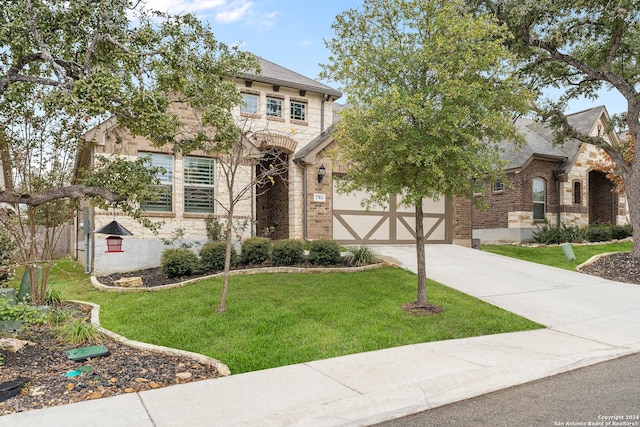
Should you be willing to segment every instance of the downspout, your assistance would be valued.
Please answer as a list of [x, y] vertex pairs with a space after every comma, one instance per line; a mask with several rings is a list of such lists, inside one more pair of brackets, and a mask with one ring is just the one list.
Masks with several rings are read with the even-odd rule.
[[328, 94], [323, 94], [323, 97], [321, 103], [321, 112], [320, 133], [324, 133], [325, 127], [325, 117], [324, 119], [325, 113], [325, 102], [329, 100], [329, 98], [330, 98]]
[[556, 225], [557, 223], [557, 228], [560, 229], [561, 225], [561, 183], [560, 178], [561, 174], [558, 170], [554, 170], [553, 173], [554, 178], [556, 181], [556, 186], [557, 208], [557, 218]]

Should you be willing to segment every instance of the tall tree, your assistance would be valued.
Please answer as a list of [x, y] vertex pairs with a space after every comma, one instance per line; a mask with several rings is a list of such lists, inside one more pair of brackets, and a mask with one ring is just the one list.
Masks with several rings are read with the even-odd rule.
[[[122, 159], [106, 159], [95, 172], [76, 169], [36, 186], [23, 180], [15, 182], [11, 171], [21, 165], [36, 169], [37, 163], [25, 163], [16, 157], [30, 142], [15, 137], [14, 128], [21, 123], [32, 128], [34, 124], [47, 122], [60, 130], [59, 136], [78, 134], [109, 117], [116, 117], [118, 125], [127, 128], [132, 134], [145, 136], [158, 145], [173, 142], [180, 125], [176, 116], [170, 112], [171, 94], [186, 87], [184, 69], [197, 69], [212, 82], [209, 93], [216, 93], [217, 108], [210, 108], [209, 113], [224, 119], [223, 110], [230, 107], [238, 96], [236, 87], [226, 79], [248, 69], [247, 55], [216, 41], [211, 29], [191, 15], [172, 16], [143, 9], [144, 3], [125, 0], [73, 0], [62, 2], [39, 0], [5, 0], [0, 11], [0, 151], [5, 187], [0, 193], [0, 201], [41, 211], [43, 204], [92, 197], [98, 205], [116, 204], [134, 217], [141, 218], [138, 201], [147, 193], [153, 174], [142, 171], [143, 161], [123, 163]], [[63, 142], [76, 144], [69, 156], [75, 159], [91, 150], [93, 142], [75, 138]], [[45, 117], [55, 111], [70, 127], [60, 127], [64, 122], [53, 123]], [[21, 174], [29, 180], [38, 174]], [[38, 262], [37, 255], [30, 256], [30, 261]], [[18, 111], [28, 120], [16, 117]]]
[[509, 41], [509, 48], [520, 57], [522, 74], [529, 78], [530, 84], [541, 91], [550, 86], [565, 90], [558, 104], [541, 108], [543, 117], [548, 118], [558, 127], [560, 137], [571, 137], [596, 145], [607, 153], [615, 163], [617, 174], [624, 182], [633, 232], [632, 257], [640, 257], [640, 158], [628, 155], [629, 148], [625, 143], [614, 147], [601, 137], [585, 135], [569, 125], [562, 109], [566, 101], [580, 97], [595, 99], [599, 90], [605, 88], [619, 92], [627, 101], [627, 110], [622, 118], [633, 146], [631, 152], [638, 152], [640, 141], [640, 95], [638, 91], [640, 82], [640, 2], [633, 0], [622, 0], [614, 2], [602, 0], [577, 1], [570, 0], [472, 0], [468, 3], [478, 11], [494, 13], [500, 21], [507, 25], [515, 37]]
[[389, 195], [401, 194], [403, 204], [415, 207], [416, 219], [415, 239], [418, 257], [418, 290], [415, 306], [430, 309], [426, 291], [426, 272], [422, 206], [425, 198], [453, 197], [459, 195], [470, 196], [474, 190], [474, 179], [492, 179], [500, 174], [501, 156], [493, 143], [507, 138], [521, 140], [513, 121], [515, 114], [527, 112], [530, 95], [511, 74], [511, 55], [503, 45], [509, 34], [488, 15], [471, 16], [460, 1], [434, 0], [401, 1], [397, 0], [365, 0], [362, 9], [352, 9], [337, 16], [333, 25], [336, 36], [326, 43], [331, 52], [330, 63], [324, 66], [323, 76], [341, 83], [349, 101], [338, 122], [335, 137], [346, 160], [352, 163], [343, 191], [366, 190], [372, 194], [368, 203], [387, 202]]

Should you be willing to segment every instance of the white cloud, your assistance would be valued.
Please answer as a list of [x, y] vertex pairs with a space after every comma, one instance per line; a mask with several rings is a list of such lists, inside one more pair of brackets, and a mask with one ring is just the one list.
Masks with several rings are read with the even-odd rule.
[[215, 15], [215, 21], [222, 23], [229, 23], [238, 21], [246, 17], [250, 12], [253, 3], [245, 0], [238, 0], [232, 2], [217, 9]]
[[268, 13], [264, 13], [260, 18], [258, 21], [258, 28], [261, 30], [268, 30], [274, 26], [275, 24], [276, 19], [279, 14], [279, 12], [272, 12]]
[[246, 3], [250, 6], [252, 4], [243, 0], [230, 3], [226, 0], [146, 0], [145, 8], [149, 9], [158, 10], [164, 12], [168, 12], [172, 14], [191, 13], [196, 13], [208, 11], [212, 11], [217, 14], [219, 10], [224, 10], [229, 7], [231, 7], [236, 3]]

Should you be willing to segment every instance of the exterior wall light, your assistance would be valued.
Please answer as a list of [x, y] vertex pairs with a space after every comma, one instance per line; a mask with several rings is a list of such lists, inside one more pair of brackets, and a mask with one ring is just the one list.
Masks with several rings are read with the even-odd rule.
[[322, 164], [318, 170], [318, 183], [321, 183], [323, 179], [326, 174], [326, 168]]

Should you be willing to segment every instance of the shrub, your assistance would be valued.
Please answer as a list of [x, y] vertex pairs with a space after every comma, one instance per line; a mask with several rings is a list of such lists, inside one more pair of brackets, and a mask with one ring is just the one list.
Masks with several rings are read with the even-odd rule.
[[0, 321], [21, 321], [27, 324], [42, 324], [47, 322], [49, 313], [48, 312], [21, 302], [13, 305], [6, 297], [0, 297]]
[[562, 224], [560, 228], [546, 223], [541, 226], [539, 226], [537, 230], [533, 232], [534, 240], [539, 243], [546, 244], [553, 244], [567, 242], [579, 242], [585, 240], [585, 230], [576, 225], [569, 226]]
[[304, 261], [304, 244], [302, 241], [294, 239], [290, 239], [286, 240], [281, 240], [273, 243], [271, 254], [271, 262], [277, 266], [286, 266], [300, 263]]
[[630, 224], [625, 224], [627, 225], [615, 225], [611, 226], [611, 233], [612, 239], [623, 239], [632, 236], [632, 228]]
[[271, 240], [264, 237], [251, 237], [244, 240], [242, 244], [241, 261], [246, 264], [260, 264], [269, 259], [269, 257], [271, 246]]
[[75, 345], [80, 344], [96, 344], [101, 343], [104, 337], [102, 333], [94, 325], [83, 320], [76, 319], [72, 319], [54, 328], [54, 332], [55, 338], [69, 344]]
[[[224, 269], [226, 254], [226, 242], [220, 241], [207, 243], [200, 250], [200, 255], [202, 266], [205, 270], [215, 271], [219, 271]], [[237, 253], [234, 247], [232, 245], [231, 252], [231, 265], [234, 265], [237, 261]]]
[[161, 271], [169, 277], [178, 277], [193, 274], [199, 270], [200, 264], [198, 256], [190, 250], [185, 248], [171, 248], [163, 250], [161, 258]]
[[611, 227], [606, 225], [594, 224], [589, 226], [586, 230], [586, 239], [590, 242], [598, 242], [607, 241], [612, 239]]
[[308, 260], [313, 264], [320, 265], [334, 265], [339, 263], [341, 258], [340, 253], [340, 246], [335, 241], [326, 239], [319, 239], [311, 242], [309, 246], [309, 256]]
[[360, 266], [369, 265], [375, 263], [377, 259], [375, 254], [371, 248], [365, 245], [353, 248], [350, 248], [349, 252], [346, 257], [347, 263], [351, 266]]
[[556, 227], [546, 223], [538, 227], [538, 229], [533, 231], [533, 236], [534, 240], [538, 243], [545, 244], [551, 244], [560, 243], [560, 230]]
[[47, 287], [45, 297], [44, 303], [49, 306], [52, 307], [57, 307], [62, 304], [63, 299], [61, 294], [59, 290], [51, 288], [52, 287]]

